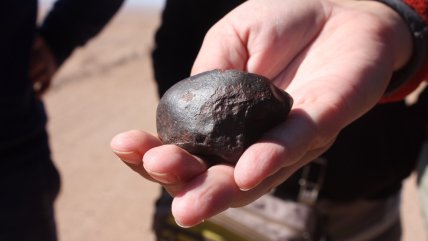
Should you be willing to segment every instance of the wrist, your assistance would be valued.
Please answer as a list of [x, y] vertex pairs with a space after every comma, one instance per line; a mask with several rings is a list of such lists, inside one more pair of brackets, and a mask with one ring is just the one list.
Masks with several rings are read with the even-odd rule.
[[[381, 102], [389, 102], [402, 100], [407, 95], [417, 88], [420, 83], [428, 77], [428, 5], [425, 0], [355, 0], [343, 1], [342, 2], [350, 2], [363, 8], [364, 11], [377, 15], [379, 20], [382, 21], [385, 32], [383, 41], [391, 51], [391, 55], [392, 65], [391, 70], [393, 73]], [[337, 2], [341, 0], [329, 0]]]
[[387, 38], [388, 44], [392, 52], [393, 62], [392, 70], [395, 71], [399, 70], [406, 66], [409, 62], [411, 60], [414, 47], [414, 42], [412, 38], [412, 33], [407, 23], [400, 14], [388, 5], [381, 1], [369, 0], [363, 0], [358, 3], [367, 11], [378, 16], [384, 25], [384, 31]]
[[[422, 0], [376, 0], [376, 2], [380, 3], [394, 11], [400, 17], [410, 33], [412, 44], [412, 51], [409, 59], [406, 61], [404, 66], [399, 65], [395, 66], [393, 75], [387, 90], [386, 91], [383, 100], [384, 102], [400, 100], [413, 91], [427, 77], [428, 73], [427, 69], [428, 65], [428, 4]], [[399, 44], [397, 48], [401, 48]]]

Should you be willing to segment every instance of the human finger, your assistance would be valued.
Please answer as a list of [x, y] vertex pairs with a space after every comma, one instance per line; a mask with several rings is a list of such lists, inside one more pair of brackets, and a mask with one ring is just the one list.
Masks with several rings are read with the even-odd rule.
[[144, 177], [150, 180], [155, 181], [151, 176], [147, 174], [142, 162], [144, 154], [152, 148], [162, 145], [162, 142], [156, 137], [150, 134], [143, 131], [135, 130], [125, 132], [121, 133], [112, 138], [110, 145], [113, 152], [125, 163], [132, 169]]
[[213, 216], [231, 207], [240, 207], [249, 204], [270, 191], [286, 179], [299, 168], [296, 165], [282, 169], [274, 175], [267, 178], [255, 188], [249, 191], [243, 191], [238, 188], [234, 180], [233, 167], [226, 165], [214, 165], [208, 169], [205, 173], [196, 177], [179, 193], [175, 197], [172, 204], [172, 213], [178, 226], [189, 227], [196, 225]]
[[174, 145], [164, 145], [153, 148], [146, 152], [143, 158], [143, 165], [145, 170], [153, 179], [162, 184], [169, 193], [173, 196], [175, 196], [187, 182], [196, 176], [201, 174], [206, 171], [207, 167], [203, 160]]
[[233, 176], [233, 167], [225, 165], [216, 165], [211, 167], [204, 173], [196, 177], [177, 194], [174, 199], [172, 205], [172, 213], [178, 225], [185, 227], [190, 227], [198, 224], [204, 220], [226, 209], [230, 206], [231, 198], [240, 194], [240, 191], [234, 183]]
[[235, 169], [235, 180], [238, 186], [242, 190], [249, 190], [255, 187], [266, 178], [276, 173], [279, 169], [293, 165], [302, 158], [311, 146], [311, 143], [317, 132], [316, 127], [312, 120], [302, 111], [297, 110], [293, 110], [285, 122], [274, 128], [264, 135], [261, 140], [249, 147], [243, 154], [237, 163]]

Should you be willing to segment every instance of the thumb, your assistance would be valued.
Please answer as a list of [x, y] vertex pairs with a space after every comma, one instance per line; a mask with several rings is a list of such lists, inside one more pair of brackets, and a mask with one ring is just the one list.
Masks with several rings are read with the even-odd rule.
[[302, 5], [300, 0], [285, 1], [281, 0], [273, 0], [268, 2], [261, 0], [254, 0], [245, 2], [230, 12], [212, 27], [207, 33], [192, 70], [192, 74], [215, 69], [235, 69], [260, 74], [272, 79], [279, 75], [304, 48], [315, 38], [322, 27], [327, 14], [319, 2], [309, 1]]

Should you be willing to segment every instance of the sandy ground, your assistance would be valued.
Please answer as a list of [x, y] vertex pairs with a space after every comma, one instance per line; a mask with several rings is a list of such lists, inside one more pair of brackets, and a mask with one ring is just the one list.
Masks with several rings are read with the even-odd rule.
[[56, 207], [60, 241], [149, 241], [154, 240], [150, 231], [150, 221], [153, 203], [159, 189], [157, 185], [147, 182], [131, 171], [111, 153], [109, 146], [110, 139], [119, 132], [130, 129], [142, 129], [155, 132], [155, 110], [157, 103], [156, 88], [153, 81], [150, 59], [153, 32], [158, 22], [157, 12], [126, 11], [120, 13], [102, 33], [85, 47], [76, 52], [57, 76], [51, 90], [46, 97], [47, 108], [50, 115], [49, 127], [54, 158], [62, 176], [62, 190]]
[[[49, 127], [54, 160], [62, 175], [62, 189], [56, 207], [59, 236], [61, 241], [154, 241], [150, 226], [153, 203], [159, 190], [157, 185], [147, 182], [131, 171], [112, 154], [109, 148], [109, 141], [116, 133], [130, 129], [142, 129], [155, 133], [155, 110], [157, 103], [157, 97], [151, 69], [150, 54], [152, 47], [152, 38], [159, 19], [159, 10], [127, 10], [122, 11], [100, 35], [83, 48], [77, 51], [56, 77], [50, 92], [46, 96], [46, 103], [50, 116]], [[420, 241], [425, 240], [414, 182], [413, 175], [406, 183], [403, 195], [403, 206], [405, 241]]]

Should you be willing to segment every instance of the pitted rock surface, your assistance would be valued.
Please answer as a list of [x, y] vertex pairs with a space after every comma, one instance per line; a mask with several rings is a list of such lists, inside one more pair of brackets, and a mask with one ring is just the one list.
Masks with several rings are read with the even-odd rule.
[[246, 148], [258, 140], [262, 134], [285, 120], [290, 111], [293, 101], [290, 95], [271, 84], [267, 78], [259, 75], [233, 70], [212, 70], [185, 79], [177, 83], [168, 90], [161, 99], [157, 108], [156, 124], [159, 137], [164, 144], [174, 144], [194, 154], [202, 157], [212, 163], [224, 163], [235, 164]]

